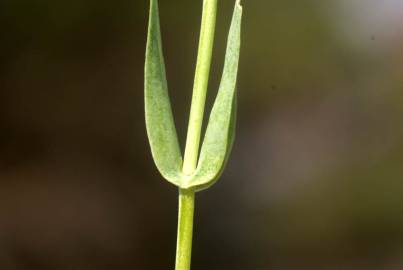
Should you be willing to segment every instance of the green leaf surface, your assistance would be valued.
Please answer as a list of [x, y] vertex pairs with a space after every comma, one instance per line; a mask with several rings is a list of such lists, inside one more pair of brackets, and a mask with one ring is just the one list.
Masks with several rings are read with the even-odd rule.
[[239, 60], [242, 8], [239, 0], [236, 3], [229, 33], [223, 73], [217, 96], [212, 109], [201, 149], [196, 171], [190, 175], [182, 174], [182, 166], [183, 162], [176, 131], [169, 98], [161, 40], [158, 6], [157, 0], [151, 0], [146, 54], [145, 75], [145, 111], [147, 132], [153, 158], [159, 171], [165, 179], [183, 189], [191, 189], [197, 191], [207, 188], [216, 182], [223, 170], [231, 150], [235, 135], [237, 103], [236, 98], [236, 86]]
[[158, 4], [158, 0], [150, 0], [150, 8], [148, 32], [145, 67], [145, 112], [147, 132], [153, 158], [159, 171], [165, 179], [174, 184], [180, 187], [182, 178], [181, 174], [182, 166], [182, 158], [175, 126], [169, 98], [161, 40]]
[[217, 96], [211, 112], [205, 136], [201, 149], [200, 156], [196, 172], [192, 175], [190, 180], [184, 182], [185, 186], [193, 188], [197, 190], [205, 189], [214, 183], [219, 177], [224, 168], [232, 147], [235, 134], [236, 108], [237, 107], [236, 98], [236, 86], [239, 60], [242, 8], [238, 0], [235, 8], [229, 33], [223, 73]]

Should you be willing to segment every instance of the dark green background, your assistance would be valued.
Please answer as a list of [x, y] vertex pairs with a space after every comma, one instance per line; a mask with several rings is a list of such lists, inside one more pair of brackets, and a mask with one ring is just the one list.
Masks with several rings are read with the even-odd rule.
[[[335, 269], [394, 270], [403, 268], [403, 31], [398, 21], [383, 28], [381, 22], [392, 18], [392, 11], [403, 8], [399, 1], [381, 1], [392, 3], [391, 14], [359, 6], [384, 5], [373, 1], [356, 0], [354, 9], [347, 1], [293, 0], [244, 0], [244, 17], [239, 85], [239, 105], [237, 137], [231, 158], [222, 179], [212, 188], [197, 195], [193, 257], [193, 269], [276, 270], [331, 270]], [[0, 0], [0, 268], [5, 270], [70, 269], [173, 269], [176, 237], [177, 190], [161, 178], [154, 166], [146, 137], [143, 108], [143, 70], [148, 0], [87, 1], [77, 0]], [[202, 4], [201, 0], [160, 0], [161, 19], [169, 85], [177, 127], [183, 145], [190, 101]], [[234, 0], [220, 0], [208, 105], [210, 109], [221, 74], [226, 39]]]

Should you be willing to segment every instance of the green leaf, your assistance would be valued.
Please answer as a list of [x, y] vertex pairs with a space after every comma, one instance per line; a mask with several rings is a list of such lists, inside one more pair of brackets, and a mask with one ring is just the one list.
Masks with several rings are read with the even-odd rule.
[[159, 171], [165, 179], [183, 189], [202, 190], [212, 185], [218, 179], [224, 168], [230, 154], [235, 135], [236, 113], [237, 108], [236, 93], [236, 86], [239, 58], [242, 11], [239, 0], [237, 0], [229, 33], [223, 73], [217, 96], [211, 112], [196, 171], [191, 175], [182, 174], [182, 166], [183, 162], [180, 150], [169, 98], [163, 57], [157, 0], [151, 0], [150, 9], [145, 70], [145, 110], [147, 131], [153, 158]]
[[173, 117], [169, 98], [161, 40], [158, 5], [157, 0], [151, 0], [150, 7], [148, 33], [146, 53], [145, 70], [145, 112], [147, 132], [153, 158], [159, 171], [165, 179], [179, 187], [183, 178], [181, 175], [182, 165], [182, 158]]
[[224, 168], [232, 147], [235, 131], [236, 105], [236, 85], [239, 59], [242, 9], [238, 0], [235, 8], [229, 33], [223, 73], [217, 96], [211, 112], [204, 140], [202, 145], [198, 165], [196, 170], [189, 180], [183, 182], [185, 188], [193, 188], [197, 190], [205, 189], [214, 183], [219, 177]]

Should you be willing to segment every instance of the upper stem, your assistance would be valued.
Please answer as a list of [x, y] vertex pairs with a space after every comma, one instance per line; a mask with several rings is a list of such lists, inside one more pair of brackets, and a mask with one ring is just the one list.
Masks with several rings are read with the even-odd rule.
[[208, 85], [211, 62], [214, 39], [215, 28], [217, 7], [217, 0], [204, 0], [199, 44], [193, 92], [186, 144], [184, 157], [183, 172], [186, 174], [192, 174], [196, 168], [197, 164], [202, 125], [205, 105], [206, 95]]
[[[203, 119], [206, 95], [208, 85], [211, 62], [214, 39], [215, 28], [217, 7], [217, 0], [203, 0], [203, 10], [197, 62], [196, 66], [195, 77], [191, 107], [184, 158], [183, 173], [190, 175], [195, 171], [197, 164], [202, 125]], [[179, 200], [178, 227], [177, 243], [176, 262], [176, 270], [190, 270], [192, 244], [194, 205], [195, 194], [193, 190], [188, 190], [180, 189]]]

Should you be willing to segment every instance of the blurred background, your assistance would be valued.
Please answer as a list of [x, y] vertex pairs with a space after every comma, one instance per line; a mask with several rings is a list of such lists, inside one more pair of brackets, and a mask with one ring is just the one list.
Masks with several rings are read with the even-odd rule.
[[[222, 178], [213, 188], [197, 194], [193, 256], [193, 269], [276, 270], [396, 270], [403, 267], [403, 0], [300, 0], [244, 1], [244, 17], [239, 85], [239, 107], [236, 142], [228, 165]], [[0, 8], [0, 270], [173, 269], [176, 243], [177, 189], [161, 178], [152, 161], [145, 131], [143, 104], [143, 71], [148, 5], [146, 0], [85, 1], [79, 0], [1, 0]], [[180, 141], [184, 142], [192, 88], [202, 4], [202, 0], [159, 0], [169, 88]], [[221, 74], [226, 41], [234, 0], [220, 0], [214, 56], [208, 100], [208, 110], [214, 99]]]

